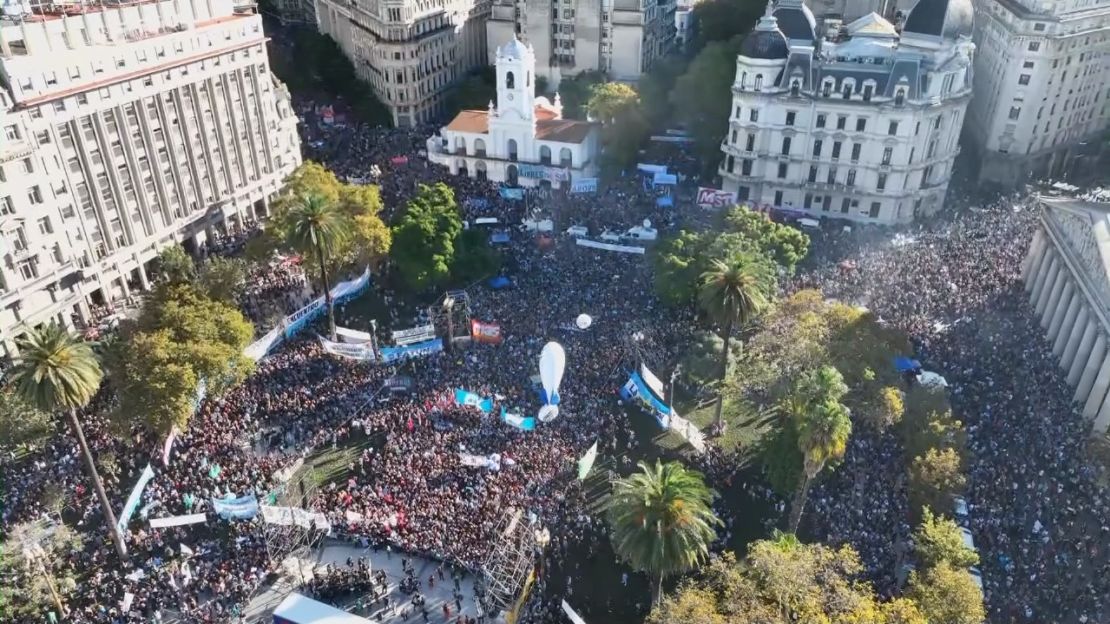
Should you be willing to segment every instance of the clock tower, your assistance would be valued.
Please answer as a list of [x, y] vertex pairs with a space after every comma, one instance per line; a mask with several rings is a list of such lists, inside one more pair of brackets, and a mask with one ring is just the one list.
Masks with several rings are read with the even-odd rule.
[[496, 56], [497, 102], [496, 116], [503, 122], [522, 122], [532, 125], [535, 121], [535, 84], [535, 56], [532, 46], [523, 44], [515, 35], [512, 40], [499, 48]]

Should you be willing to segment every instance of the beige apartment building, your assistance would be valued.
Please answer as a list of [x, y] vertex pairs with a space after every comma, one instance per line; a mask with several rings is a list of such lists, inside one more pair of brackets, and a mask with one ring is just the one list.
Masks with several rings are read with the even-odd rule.
[[264, 215], [269, 198], [279, 191], [282, 181], [301, 161], [296, 122], [285, 87], [270, 73], [261, 21], [251, 7], [236, 7], [231, 0], [149, 0], [143, 1], [9, 7], [0, 25], [0, 299], [0, 350], [11, 355], [15, 338], [31, 326], [54, 321], [70, 326], [93, 323], [99, 314], [132, 298], [134, 291], [150, 287], [149, 266], [162, 248], [179, 243], [195, 248], [216, 228]]

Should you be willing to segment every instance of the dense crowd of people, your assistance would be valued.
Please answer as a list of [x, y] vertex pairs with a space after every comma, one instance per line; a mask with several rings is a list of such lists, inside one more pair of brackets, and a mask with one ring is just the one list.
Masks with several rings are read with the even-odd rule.
[[[61, 563], [81, 578], [81, 590], [70, 597], [70, 621], [92, 624], [159, 622], [172, 611], [199, 622], [233, 621], [278, 568], [267, 551], [261, 520], [223, 522], [212, 513], [213, 500], [251, 495], [264, 502], [277, 500], [290, 466], [316, 449], [361, 443], [344, 476], [320, 488], [307, 506], [326, 515], [338, 537], [477, 569], [491, 555], [499, 522], [514, 509], [553, 532], [542, 573], [521, 621], [534, 624], [563, 621], [558, 600], [580, 591], [581, 552], [604, 548], [605, 528], [574, 478], [575, 460], [594, 443], [623, 470], [629, 466], [639, 436], [615, 393], [636, 361], [663, 371], [677, 361], [694, 325], [693, 311], [664, 309], [653, 295], [649, 266], [643, 257], [577, 247], [559, 232], [573, 225], [620, 232], [647, 219], [665, 231], [677, 218], [631, 173], [589, 197], [531, 193], [524, 201], [505, 200], [490, 182], [450, 177], [420, 155], [431, 128], [390, 130], [322, 124], [303, 101], [305, 148], [343, 178], [381, 184], [388, 219], [422, 182], [449, 181], [467, 220], [492, 216], [513, 225], [533, 216], [554, 218], [557, 244], [548, 245], [515, 228], [503, 250], [510, 289], [471, 288], [470, 317], [500, 326], [503, 341], [386, 367], [329, 356], [314, 339], [293, 340], [265, 358], [247, 381], [224, 396], [203, 402], [186, 431], [176, 433], [164, 462], [165, 441], [139, 429], [120, 439], [102, 418], [110, 400], [101, 395], [85, 412], [86, 433], [97, 457], [112, 457], [117, 470], [103, 471], [110, 500], [122, 501], [147, 463], [156, 469], [128, 533], [130, 567], [117, 562], [70, 433], [62, 430], [45, 450], [18, 462], [3, 460], [2, 527], [50, 514], [49, 492], [64, 503], [61, 517], [89, 535], [85, 546]], [[951, 220], [925, 224], [886, 242], [841, 235], [818, 241], [815, 268], [802, 270], [796, 285], [819, 286], [830, 296], [866, 306], [913, 337], [923, 363], [948, 377], [957, 416], [967, 423], [971, 440], [968, 500], [992, 621], [1100, 622], [1110, 616], [1109, 503], [1082, 460], [1086, 430], [1024, 298], [1017, 271], [1037, 217], [1030, 202], [1022, 200], [962, 212]], [[894, 591], [897, 554], [891, 546], [910, 534], [901, 453], [894, 437], [856, 430], [843, 465], [813, 489], [807, 529], [830, 542], [854, 544], [880, 590]], [[427, 621], [472, 622], [454, 612], [429, 613], [414, 601], [423, 579], [393, 588], [359, 561], [322, 571], [304, 590], [329, 602], [356, 595], [369, 614], [408, 604]], [[304, 303], [312, 288], [297, 263], [283, 259], [255, 269], [240, 302], [255, 321], [290, 312]], [[568, 363], [559, 418], [532, 431], [519, 430], [497, 418], [502, 408], [534, 415], [538, 402], [534, 380], [540, 348], [551, 339], [565, 345]], [[715, 482], [732, 481], [735, 471], [714, 450], [696, 461]], [[146, 519], [208, 512], [205, 524], [151, 530]], [[493, 399], [491, 414], [454, 404], [456, 387]], [[255, 230], [210, 242], [208, 253], [237, 254]], [[406, 395], [386, 398], [380, 388], [394, 374], [412, 378]], [[460, 454], [499, 457], [495, 467], [463, 466]], [[583, 312], [594, 318], [584, 332], [572, 323]], [[388, 329], [403, 329], [416, 322], [397, 319]], [[765, 488], [745, 484], [760, 496], [774, 499]], [[851, 259], [854, 271], [838, 270], [841, 259]]]

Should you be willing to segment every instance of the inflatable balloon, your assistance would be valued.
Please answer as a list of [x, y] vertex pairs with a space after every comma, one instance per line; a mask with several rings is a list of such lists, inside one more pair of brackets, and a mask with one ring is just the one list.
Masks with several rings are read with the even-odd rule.
[[549, 342], [542, 348], [539, 365], [541, 382], [544, 391], [545, 405], [539, 416], [540, 420], [545, 422], [555, 418], [558, 414], [559, 395], [558, 391], [563, 375], [565, 367], [565, 352], [560, 344], [553, 342]]
[[580, 314], [576, 319], [576, 325], [579, 329], [584, 330], [588, 329], [592, 324], [592, 319], [589, 315], [585, 314]]

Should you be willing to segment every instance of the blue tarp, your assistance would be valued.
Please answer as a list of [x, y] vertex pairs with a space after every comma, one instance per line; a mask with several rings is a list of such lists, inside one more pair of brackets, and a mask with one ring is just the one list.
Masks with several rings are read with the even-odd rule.
[[491, 235], [490, 239], [492, 243], [510, 243], [510, 235], [506, 232], [495, 232]]
[[894, 359], [894, 366], [897, 371], [901, 373], [916, 370], [921, 368], [921, 363], [918, 361], [905, 356], [899, 356]]
[[512, 281], [508, 278], [504, 276], [497, 276], [490, 279], [488, 283], [490, 287], [496, 290], [506, 288], [512, 285]]
[[674, 201], [672, 196], [667, 195], [656, 198], [656, 205], [660, 207], [674, 207]]

